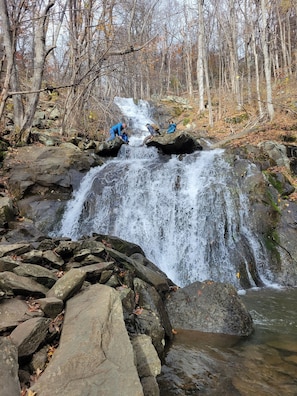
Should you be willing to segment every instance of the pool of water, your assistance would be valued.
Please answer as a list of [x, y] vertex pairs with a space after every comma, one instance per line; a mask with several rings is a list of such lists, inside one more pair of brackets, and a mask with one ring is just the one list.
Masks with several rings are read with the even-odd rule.
[[250, 337], [245, 338], [216, 334], [203, 333], [192, 331], [180, 331], [167, 351], [161, 374], [158, 378], [161, 396], [189, 395], [268, 396], [286, 396], [297, 396], [297, 288], [292, 289], [261, 289], [249, 290], [241, 298], [252, 315], [254, 323], [254, 332]]

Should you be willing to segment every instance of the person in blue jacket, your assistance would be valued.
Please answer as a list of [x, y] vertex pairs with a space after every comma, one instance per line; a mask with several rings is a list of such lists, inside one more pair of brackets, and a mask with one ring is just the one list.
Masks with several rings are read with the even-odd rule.
[[171, 121], [167, 130], [167, 134], [168, 132], [169, 134], [175, 132], [176, 128], [177, 125], [172, 121]]
[[110, 134], [110, 138], [106, 141], [111, 141], [115, 139], [116, 135], [119, 136], [121, 136], [123, 130], [126, 129], [127, 125], [124, 123], [119, 123], [111, 127], [109, 132]]

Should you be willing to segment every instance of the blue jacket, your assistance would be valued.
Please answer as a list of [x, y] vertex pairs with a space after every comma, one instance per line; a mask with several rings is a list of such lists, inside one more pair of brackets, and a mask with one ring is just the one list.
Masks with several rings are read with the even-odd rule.
[[172, 123], [173, 124], [170, 124], [167, 130], [167, 133], [171, 133], [175, 132], [176, 128], [176, 124]]
[[116, 135], [120, 136], [121, 132], [124, 128], [123, 129], [122, 123], [119, 123], [117, 124], [112, 127], [111, 128], [111, 129], [115, 134]]

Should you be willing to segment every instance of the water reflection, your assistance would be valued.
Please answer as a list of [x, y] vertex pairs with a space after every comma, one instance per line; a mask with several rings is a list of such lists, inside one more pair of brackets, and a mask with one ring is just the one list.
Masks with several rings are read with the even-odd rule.
[[249, 290], [242, 298], [253, 317], [255, 330], [251, 336], [245, 339], [239, 337], [193, 332], [180, 331], [176, 336], [172, 345], [168, 350], [161, 374], [158, 379], [161, 396], [188, 395], [266, 396], [297, 395], [297, 312], [296, 308], [297, 289], [276, 290], [272, 289]]

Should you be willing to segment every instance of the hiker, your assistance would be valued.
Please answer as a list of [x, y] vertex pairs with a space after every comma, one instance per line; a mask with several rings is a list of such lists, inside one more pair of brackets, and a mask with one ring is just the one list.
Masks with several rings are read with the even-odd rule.
[[157, 126], [149, 124], [148, 122], [146, 125], [146, 126], [150, 134], [150, 135], [145, 138], [143, 144], [144, 144], [154, 136], [159, 135], [160, 135], [159, 128]]
[[109, 132], [110, 134], [110, 138], [106, 141], [111, 141], [115, 139], [116, 135], [121, 136], [122, 131], [126, 129], [127, 126], [126, 123], [119, 123], [111, 127]]
[[168, 132], [169, 134], [175, 132], [176, 128], [177, 125], [172, 121], [171, 121], [167, 130], [167, 134]]
[[126, 144], [129, 144], [129, 139], [127, 134], [125, 130], [124, 130], [122, 134], [121, 133], [120, 137]]

